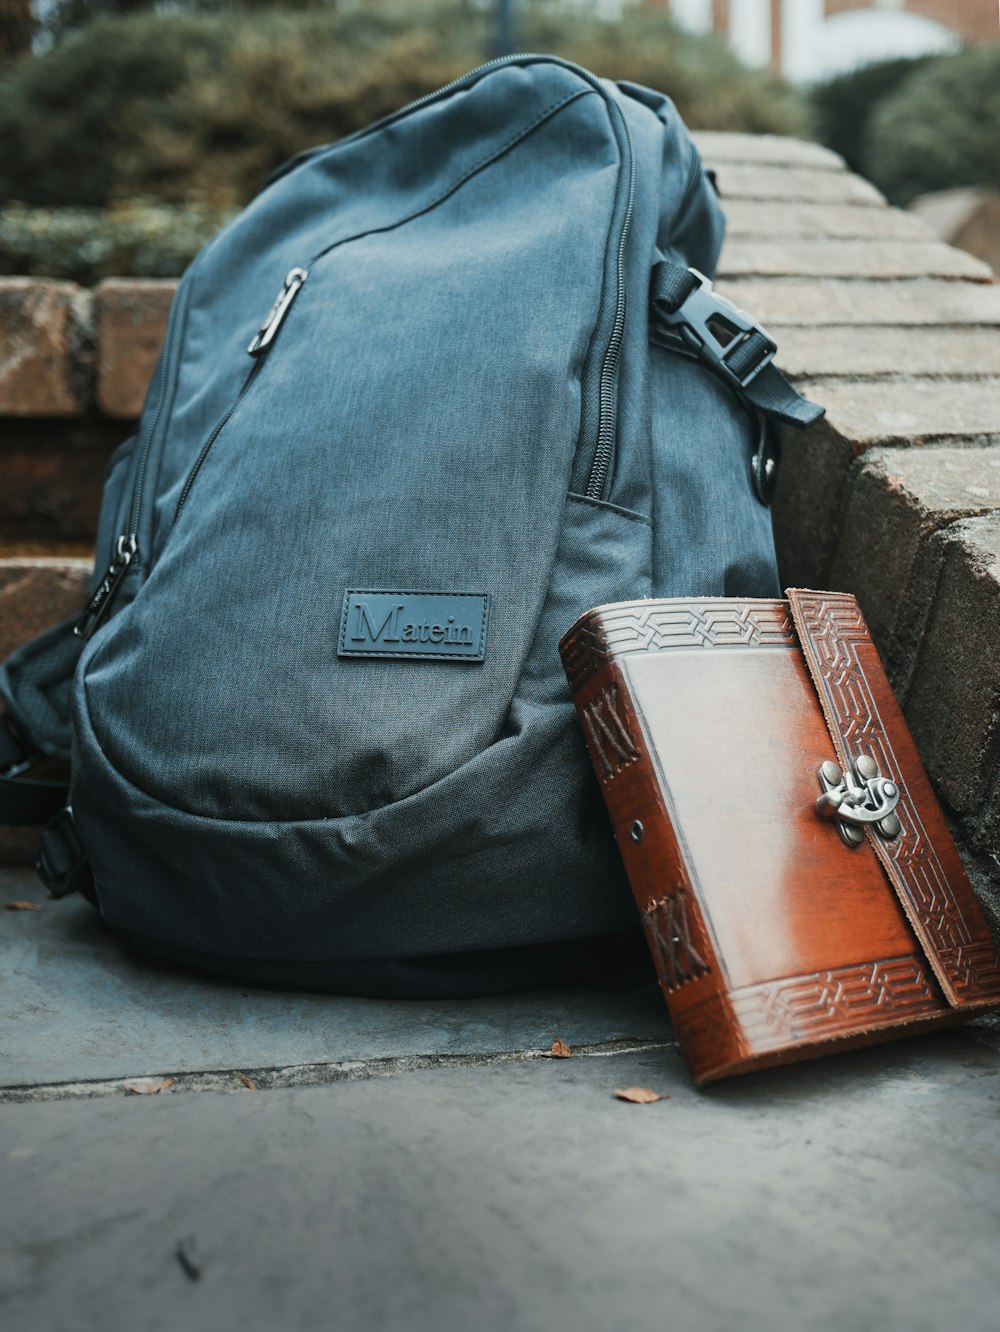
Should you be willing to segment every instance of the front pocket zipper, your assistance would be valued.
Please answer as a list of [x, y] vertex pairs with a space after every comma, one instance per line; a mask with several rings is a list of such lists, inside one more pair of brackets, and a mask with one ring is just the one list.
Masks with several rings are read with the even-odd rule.
[[[617, 421], [617, 380], [626, 320], [625, 259], [634, 208], [635, 170], [632, 136], [617, 94], [594, 75], [575, 69], [602, 96], [607, 106], [626, 174], [625, 189], [617, 197], [624, 200], [617, 222], [613, 283], [614, 289], [613, 317], [600, 369], [597, 438], [585, 493], [591, 499], [604, 499], [614, 459]], [[73, 631], [80, 638], [89, 639], [108, 610], [116, 592], [129, 569], [139, 561], [138, 527], [147, 465], [169, 386], [173, 381], [178, 327], [183, 323], [181, 308], [186, 305], [189, 282], [171, 311], [166, 338], [167, 352], [156, 404], [138, 458], [127, 531], [118, 537], [110, 567]], [[172, 519], [175, 525], [210, 450], [258, 375], [297, 296], [316, 263], [332, 250], [369, 232], [339, 240], [316, 255], [305, 267], [293, 267], [247, 351], [254, 361], [237, 394], [204, 443], [186, 479]], [[432, 99], [509, 60], [503, 57], [433, 95], [417, 100], [389, 119], [417, 110]]]
[[173, 525], [177, 522], [195, 481], [217, 438], [228, 422], [262, 368], [295, 299], [307, 279], [312, 267], [311, 263], [308, 268], [293, 267], [286, 276], [283, 286], [259, 330], [247, 348], [247, 352], [253, 359], [253, 363], [236, 397], [220, 419], [203, 445], [185, 481], [174, 512]]

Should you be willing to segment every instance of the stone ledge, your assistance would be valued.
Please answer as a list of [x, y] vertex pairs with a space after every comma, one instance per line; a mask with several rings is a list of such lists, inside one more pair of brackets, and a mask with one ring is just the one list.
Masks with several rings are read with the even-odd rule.
[[95, 289], [95, 331], [97, 354], [96, 402], [103, 414], [116, 419], [134, 419], [140, 415], [146, 391], [163, 342], [170, 306], [177, 288], [177, 281], [158, 280], [107, 279]]
[[731, 199], [783, 200], [810, 202], [852, 203], [877, 208], [887, 207], [884, 197], [872, 184], [858, 176], [814, 166], [781, 166], [745, 163], [722, 163], [716, 175], [723, 207]]
[[858, 446], [890, 442], [908, 445], [922, 441], [955, 438], [978, 440], [994, 436], [1000, 441], [1000, 393], [995, 382], [983, 379], [961, 380], [912, 378], [902, 380], [797, 382], [801, 391], [827, 408], [827, 425]]
[[805, 140], [771, 134], [752, 135], [725, 131], [693, 131], [692, 138], [707, 167], [712, 168], [718, 164], [752, 164], [760, 165], [817, 168], [841, 172], [846, 172], [845, 160], [837, 153], [819, 144]]
[[779, 324], [818, 327], [834, 325], [849, 327], [869, 325], [905, 327], [979, 326], [994, 327], [1000, 324], [1000, 284], [930, 278], [916, 278], [884, 281], [866, 280], [783, 278], [737, 278], [720, 284], [721, 291], [767, 326]]
[[904, 710], [925, 763], [942, 797], [962, 820], [965, 832], [973, 845], [995, 857], [1000, 851], [1000, 788], [998, 784], [1000, 672], [1000, 514], [996, 511], [953, 523], [930, 536], [910, 597], [910, 615], [919, 616], [919, 646], [901, 691]]
[[923, 223], [911, 214], [892, 208], [874, 208], [845, 202], [831, 203], [742, 199], [726, 199], [724, 203], [729, 241], [753, 237], [769, 241], [784, 237], [800, 239], [834, 239], [916, 241], [925, 242], [934, 238]]
[[91, 291], [72, 283], [45, 279], [0, 277], [0, 418], [76, 418], [96, 409], [112, 419], [135, 419], [140, 413], [146, 389], [162, 343], [167, 314], [178, 283], [152, 279], [109, 279]]
[[19, 645], [53, 624], [81, 610], [87, 599], [92, 566], [90, 560], [78, 558], [41, 557], [0, 557], [0, 662]]
[[874, 379], [889, 376], [962, 378], [976, 376], [1000, 376], [1000, 328], [923, 328], [916, 338], [911, 330], [894, 326], [816, 327], [769, 324], [768, 328], [779, 348], [778, 359], [785, 373], [801, 379], [825, 377]]
[[87, 406], [87, 382], [91, 360], [88, 342], [91, 294], [73, 283], [43, 279], [0, 277], [0, 416], [74, 416]]
[[4, 420], [0, 448], [0, 535], [3, 541], [0, 554], [14, 544], [49, 542], [47, 553], [61, 553], [65, 542], [93, 544], [107, 458], [128, 432], [127, 425], [88, 418], [66, 420], [21, 418]]
[[831, 584], [855, 592], [895, 684], [899, 687], [909, 676], [919, 645], [919, 613], [912, 603], [918, 562], [923, 546], [933, 534], [959, 520], [1000, 510], [1000, 447], [984, 449], [931, 446], [917, 449], [873, 449], [862, 455], [852, 477], [837, 551], [831, 567]]
[[869, 278], [881, 279], [925, 277], [964, 278], [986, 283], [993, 281], [992, 270], [984, 262], [939, 241], [915, 239], [902, 245], [896, 240], [858, 239], [844, 240], [816, 237], [807, 239], [784, 238], [776, 240], [734, 238], [726, 245], [719, 273], [720, 279], [752, 277]]

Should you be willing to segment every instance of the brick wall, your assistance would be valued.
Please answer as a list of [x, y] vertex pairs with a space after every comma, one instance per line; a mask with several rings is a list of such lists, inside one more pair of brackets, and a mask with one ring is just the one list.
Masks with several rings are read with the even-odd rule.
[[[817, 146], [780, 138], [705, 133], [697, 137], [706, 159], [716, 168], [730, 223], [719, 286], [775, 333], [782, 365], [808, 394], [828, 407], [826, 419], [804, 435], [788, 434], [775, 517], [784, 582], [852, 589], [859, 597], [931, 773], [975, 859], [1000, 856], [1000, 288], [986, 265], [937, 241], [914, 217], [890, 208], [870, 185], [845, 171], [838, 157]], [[136, 419], [162, 334], [173, 283], [111, 280], [88, 292], [66, 283], [0, 278], [0, 529], [6, 544], [0, 562], [0, 655], [20, 638], [81, 605], [104, 459]]]

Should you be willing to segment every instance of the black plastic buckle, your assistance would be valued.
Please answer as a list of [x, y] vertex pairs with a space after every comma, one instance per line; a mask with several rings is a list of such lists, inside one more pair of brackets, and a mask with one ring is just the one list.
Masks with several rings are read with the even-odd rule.
[[77, 892], [94, 901], [93, 876], [69, 806], [65, 806], [52, 819], [43, 833], [36, 868], [38, 876], [53, 898], [61, 898]]
[[[698, 283], [673, 313], [659, 307], [656, 317], [656, 332], [668, 345], [706, 364], [738, 391], [745, 390], [763, 369], [772, 362], [777, 351], [776, 344], [763, 328], [729, 300], [714, 291], [712, 281], [692, 267], [689, 271]], [[735, 371], [730, 363], [737, 353], [755, 335], [760, 348], [750, 364]]]

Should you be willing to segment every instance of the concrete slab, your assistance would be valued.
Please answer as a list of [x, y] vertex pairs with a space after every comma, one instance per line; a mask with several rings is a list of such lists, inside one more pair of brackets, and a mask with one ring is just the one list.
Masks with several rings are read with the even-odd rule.
[[468, 1055], [548, 1049], [557, 1035], [573, 1046], [624, 1038], [661, 1041], [670, 1037], [670, 1026], [651, 971], [628, 990], [593, 987], [542, 990], [472, 1001], [385, 1001], [312, 995], [257, 988], [158, 965], [124, 951], [110, 936], [91, 907], [78, 898], [52, 902], [29, 871], [0, 870], [0, 902], [23, 899], [39, 903], [42, 911], [0, 911], [0, 1087], [14, 1087], [229, 1069], [267, 1069], [295, 1065], [435, 1055]]
[[[1000, 1057], [957, 1031], [764, 1074], [698, 1094], [674, 1052], [442, 1068], [387, 1078], [271, 1092], [188, 1093], [0, 1106], [0, 1318], [6, 1332], [117, 1332], [133, 1328], [366, 1332], [660, 1332], [942, 1332], [995, 1332], [1000, 1283], [997, 1263]], [[648, 1086], [672, 1097], [645, 1107], [615, 1101], [613, 1089]]]

